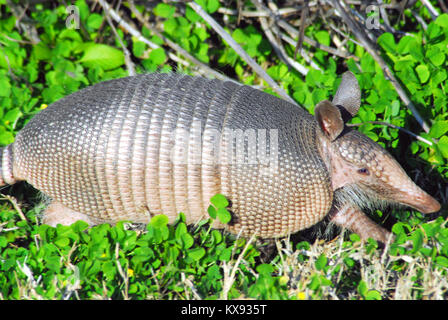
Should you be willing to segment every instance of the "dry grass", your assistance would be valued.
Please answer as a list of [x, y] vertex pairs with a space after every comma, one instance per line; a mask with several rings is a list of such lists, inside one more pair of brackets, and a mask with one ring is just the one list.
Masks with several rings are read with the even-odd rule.
[[[357, 284], [360, 280], [364, 281], [369, 290], [375, 290], [380, 294], [382, 299], [399, 300], [414, 300], [418, 299], [433, 300], [446, 299], [448, 287], [447, 270], [434, 265], [430, 258], [419, 255], [412, 256], [408, 255], [394, 256], [390, 254], [388, 245], [383, 249], [369, 251], [367, 243], [357, 242], [352, 246], [344, 246], [343, 237], [338, 237], [335, 241], [329, 242], [317, 241], [307, 250], [294, 250], [288, 241], [278, 241], [277, 245], [279, 249], [280, 260], [278, 267], [281, 276], [287, 277], [290, 296], [296, 296], [302, 299], [360, 299], [364, 298], [357, 289]], [[314, 275], [321, 275], [331, 281], [332, 285], [322, 285], [317, 292], [309, 288]], [[322, 254], [326, 256], [328, 268], [321, 270], [316, 269], [316, 261]], [[353, 266], [349, 266], [343, 261], [350, 258], [355, 262]], [[307, 261], [301, 262], [300, 255], [308, 257]]]

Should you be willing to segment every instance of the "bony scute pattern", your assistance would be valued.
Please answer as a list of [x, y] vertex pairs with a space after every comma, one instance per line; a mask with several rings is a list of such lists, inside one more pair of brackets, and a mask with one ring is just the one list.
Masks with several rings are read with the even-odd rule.
[[[229, 200], [232, 219], [228, 225], [214, 224], [245, 236], [253, 234], [263, 237], [279, 237], [310, 227], [329, 215], [333, 222], [360, 232], [363, 239], [371, 236], [383, 241], [389, 233], [369, 220], [358, 207], [360, 201], [400, 199], [404, 203], [426, 212], [437, 211], [440, 204], [412, 183], [398, 164], [385, 150], [363, 135], [346, 127], [347, 115], [355, 115], [359, 109], [361, 96], [355, 76], [349, 72], [344, 75], [333, 101], [323, 101], [316, 106], [315, 117], [288, 102], [244, 85], [177, 74], [147, 74], [103, 82], [74, 93], [54, 103], [34, 117], [18, 134], [14, 143], [0, 150], [1, 185], [25, 180], [52, 198], [53, 202], [46, 211], [43, 221], [54, 225], [83, 219], [93, 224], [123, 220], [146, 223], [156, 214], [166, 214], [171, 222], [183, 211], [189, 224], [204, 218], [211, 196], [222, 192]], [[353, 223], [358, 217], [364, 226]], [[374, 171], [371, 176], [364, 167]]]

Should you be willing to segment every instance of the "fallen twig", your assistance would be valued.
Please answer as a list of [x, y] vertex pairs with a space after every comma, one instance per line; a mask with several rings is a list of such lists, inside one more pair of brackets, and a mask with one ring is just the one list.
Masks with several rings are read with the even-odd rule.
[[[245, 10], [241, 10], [241, 16], [246, 17], [269, 17], [270, 13], [267, 11], [263, 10], [251, 11]], [[279, 9], [276, 13], [280, 16], [285, 16], [296, 13], [302, 10], [303, 6], [297, 6], [299, 7], [289, 8], [283, 8]], [[233, 9], [229, 8], [221, 7], [218, 10], [219, 13], [229, 15], [238, 15], [238, 10]], [[316, 6], [318, 2], [314, 1], [313, 1], [308, 4], [308, 6]]]
[[348, 26], [357, 39], [361, 42], [363, 46], [376, 61], [380, 66], [385, 74], [394, 87], [401, 99], [409, 110], [411, 111], [414, 117], [425, 132], [429, 132], [430, 128], [428, 124], [425, 122], [404, 90], [384, 60], [377, 52], [374, 45], [370, 41], [363, 28], [359, 26], [345, 10], [338, 0], [331, 0], [334, 6], [339, 12], [344, 21]]
[[26, 218], [21, 209], [17, 201], [13, 196], [1, 194], [1, 196], [4, 198], [0, 199], [1, 200], [8, 200], [12, 205], [17, 212], [22, 221], [28, 222], [27, 218]]
[[[129, 6], [132, 12], [136, 17], [146, 28], [152, 32], [158, 37], [164, 41], [167, 45], [175, 51], [186, 58], [194, 64], [200, 70], [202, 69], [203, 71], [198, 73], [208, 76], [212, 76], [218, 79], [226, 81], [230, 81], [234, 82], [236, 81], [214, 70], [203, 63], [190, 54], [190, 53], [178, 45], [174, 42], [167, 38], [155, 28], [155, 27], [145, 20], [134, 4], [133, 1], [129, 1]], [[173, 54], [169, 53], [169, 56], [172, 60], [177, 61], [176, 56]]]
[[[202, 299], [196, 288], [195, 288], [193, 283], [190, 279], [191, 276], [186, 277], [184, 272], [182, 272], [181, 275], [182, 282], [190, 289], [193, 294], [194, 298], [197, 300], [202, 300]], [[186, 291], [186, 294], [188, 294], [188, 291]], [[187, 299], [189, 299], [188, 297]]]
[[[304, 42], [310, 45], [319, 49], [327, 52], [336, 56], [338, 56], [347, 59], [351, 58], [355, 58], [356, 57], [347, 52], [342, 51], [329, 46], [324, 45], [306, 36], [304, 36]], [[298, 36], [298, 31], [293, 27], [288, 24], [284, 21], [278, 21], [278, 25], [287, 31], [295, 36]]]
[[430, 141], [406, 129], [387, 122], [377, 121], [365, 121], [367, 122], [352, 124], [348, 124], [348, 126], [360, 126], [366, 123], [381, 125], [390, 127], [396, 129], [400, 130], [408, 134], [418, 140], [427, 144], [431, 146], [433, 145], [433, 142]]
[[124, 54], [125, 64], [127, 68], [129, 76], [133, 76], [136, 75], [134, 65], [131, 59], [131, 56], [129, 51], [124, 44], [121, 38], [117, 32], [110, 17], [108, 8], [106, 10], [105, 1], [103, 0], [98, 0], [101, 5], [102, 6], [105, 13], [105, 15], [109, 25], [119, 42]]
[[399, 7], [400, 12], [398, 16], [398, 18], [396, 22], [394, 23], [397, 24], [401, 21], [401, 19], [403, 16], [404, 11], [406, 8], [409, 1], [410, 0], [403, 0], [401, 4], [400, 5], [400, 9]]
[[[330, 28], [343, 37], [345, 37], [344, 38], [343, 42], [345, 43], [348, 41], [350, 41], [357, 45], [362, 46], [362, 44], [357, 41], [358, 40], [352, 38], [348, 35], [344, 33], [336, 27], [333, 23], [329, 23]], [[341, 44], [335, 43], [338, 48], [338, 50], [341, 45], [342, 47], [342, 42]], [[351, 58], [357, 60], [354, 58], [358, 58], [356, 57]], [[347, 51], [345, 49], [345, 48], [343, 50]], [[340, 50], [342, 50], [341, 48]], [[359, 61], [359, 58], [358, 59]]]
[[117, 241], [115, 248], [115, 260], [118, 272], [122, 278], [124, 282], [124, 290], [122, 290], [123, 297], [125, 300], [129, 300], [128, 292], [129, 282], [128, 270], [126, 266], [126, 271], [124, 271], [119, 260], [119, 251], [120, 247], [118, 242]]
[[442, 11], [445, 13], [447, 13], [448, 11], [448, 9], [443, 0], [438, 0], [438, 2]]
[[385, 26], [387, 32], [395, 33], [397, 32], [392, 26], [390, 23], [390, 21], [386, 10], [384, 4], [382, 0], [377, 0], [379, 4], [380, 13], [382, 18], [383, 18]]
[[[269, 24], [269, 29], [274, 33], [275, 33], [278, 44], [282, 49], [285, 53], [286, 57], [290, 64], [294, 65], [295, 63], [299, 63], [295, 59], [288, 56], [281, 41], [278, 41], [278, 39], [282, 39], [294, 47], [294, 39], [292, 42], [284, 39], [284, 36], [280, 31], [279, 26], [275, 23], [275, 19], [271, 18], [271, 22]], [[321, 70], [319, 66], [314, 62], [307, 51], [303, 47], [299, 49], [302, 57], [313, 69]], [[273, 1], [269, 0], [268, 5], [270, 10], [269, 12], [276, 14], [274, 15], [279, 15], [279, 11], [280, 11]], [[263, 7], [259, 1], [254, 1], [258, 9], [263, 10]], [[308, 5], [316, 5], [316, 2], [313, 2]], [[299, 8], [303, 8], [302, 4]]]
[[[175, 44], [152, 28], [151, 31], [153, 32], [163, 40], [170, 46], [177, 48], [180, 53], [195, 64], [196, 69], [200, 68], [204, 70], [201, 74], [209, 76], [213, 76], [219, 79], [227, 81], [236, 81], [223, 75], [210, 68], [199, 61], [192, 56], [187, 52]], [[129, 24], [112, 8], [105, 1], [104, 4], [111, 16], [121, 27], [139, 40], [143, 42], [148, 45], [152, 49], [156, 49], [161, 47], [154, 43], [143, 36], [139, 31], [134, 28]], [[169, 52], [168, 54], [169, 58], [173, 60], [186, 66], [192, 66], [189, 63], [181, 59], [173, 53]], [[140, 19], [144, 21], [143, 17], [139, 14], [138, 10], [135, 10], [134, 14], [136, 14], [137, 19]]]
[[244, 248], [239, 255], [231, 271], [229, 270], [229, 266], [225, 263], [223, 264], [224, 274], [224, 282], [223, 289], [221, 295], [221, 296], [223, 300], [227, 300], [228, 298], [228, 293], [232, 286], [235, 280], [235, 275], [238, 268], [246, 252], [250, 245], [255, 239], [255, 235], [252, 235], [250, 239], [247, 242]]
[[427, 8], [433, 20], [435, 20], [439, 15], [439, 13], [437, 11], [428, 0], [421, 0], [422, 4]]
[[[350, 58], [354, 58], [354, 56], [346, 52], [321, 44], [314, 40], [304, 35], [304, 42], [312, 46], [329, 53], [346, 59]], [[264, 10], [270, 13], [271, 18], [283, 29], [295, 37], [299, 37], [299, 31], [284, 20], [280, 18], [276, 15], [267, 7], [263, 6]]]
[[294, 53], [294, 59], [296, 59], [297, 53], [299, 51], [301, 51], [303, 43], [304, 33], [306, 26], [306, 20], [309, 14], [309, 8], [307, 4], [305, 3], [304, 11], [303, 9], [302, 12], [300, 21], [300, 25], [299, 34], [296, 46]]
[[[301, 55], [308, 64], [315, 69], [320, 70], [322, 69], [310, 58], [308, 54], [303, 47], [300, 50]], [[292, 46], [294, 47], [296, 45], [296, 41], [284, 33], [282, 32], [278, 32], [278, 36], [283, 40], [288, 43]]]
[[20, 26], [20, 29], [24, 30], [24, 32], [29, 40], [34, 44], [36, 44], [40, 42], [41, 41], [39, 37], [38, 33], [36, 29], [31, 23], [23, 22], [21, 21], [24, 20], [29, 20], [28, 16], [25, 13], [27, 7], [23, 8], [21, 8], [20, 4], [16, 4], [11, 1], [12, 0], [6, 0], [7, 4], [13, 14], [16, 18], [16, 25]]
[[256, 63], [241, 47], [211, 16], [202, 9], [202, 7], [195, 2], [192, 1], [187, 4], [210, 25], [237, 53], [242, 59], [252, 67], [255, 72], [271, 86], [276, 93], [286, 100], [296, 105], [298, 105], [266, 72], [263, 68]]
[[414, 10], [410, 9], [412, 10], [410, 10], [411, 12], [414, 16], [417, 21], [418, 22], [420, 23], [424, 31], [426, 31], [428, 27], [426, 23], [422, 17]]
[[[285, 51], [282, 45], [277, 40], [273, 34], [269, 25], [266, 17], [260, 17], [261, 26], [265, 34], [275, 51], [276, 51], [277, 55], [288, 67], [293, 68], [303, 75], [305, 75], [308, 73], [308, 69], [296, 61], [290, 58]], [[254, 1], [255, 5], [259, 6], [258, 2]]]
[[[133, 36], [137, 38], [137, 40], [141, 41], [147, 44], [150, 48], [155, 49], [161, 47], [147, 39], [138, 31], [130, 25], [123, 19], [122, 19], [116, 11], [112, 8], [110, 6], [107, 2], [103, 2], [106, 9], [110, 15], [121, 27], [127, 31]], [[99, 1], [101, 0], [96, 0]]]

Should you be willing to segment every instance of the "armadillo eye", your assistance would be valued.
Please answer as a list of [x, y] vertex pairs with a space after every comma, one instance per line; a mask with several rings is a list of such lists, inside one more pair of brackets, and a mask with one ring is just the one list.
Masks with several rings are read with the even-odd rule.
[[366, 168], [362, 168], [358, 170], [358, 173], [364, 175], [369, 175], [370, 173], [368, 169]]

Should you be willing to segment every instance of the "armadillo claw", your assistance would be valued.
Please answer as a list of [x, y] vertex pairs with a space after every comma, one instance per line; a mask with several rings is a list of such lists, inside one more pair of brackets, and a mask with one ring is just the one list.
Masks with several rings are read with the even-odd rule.
[[358, 208], [354, 206], [347, 205], [339, 209], [334, 207], [331, 212], [330, 215], [331, 222], [339, 226], [347, 229], [358, 234], [363, 240], [368, 240], [366, 239], [371, 238], [384, 244], [386, 244], [388, 241], [393, 242], [394, 238], [393, 234], [377, 224], [369, 218]]

